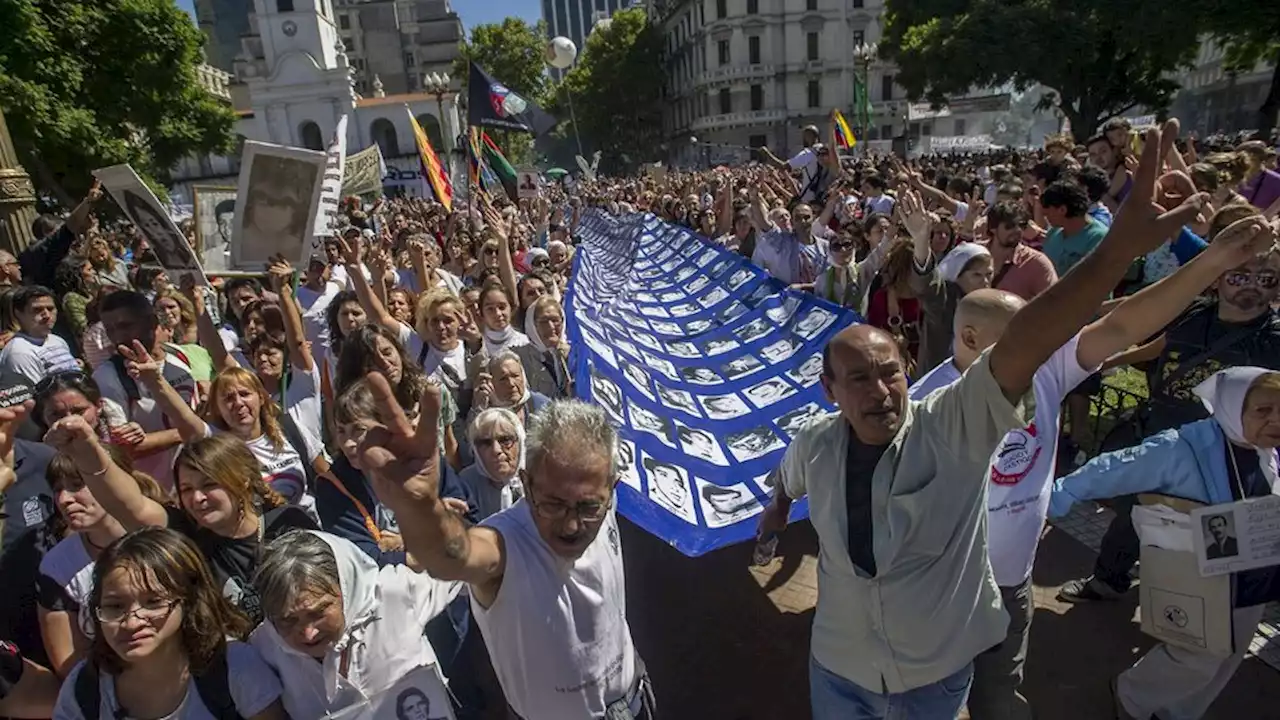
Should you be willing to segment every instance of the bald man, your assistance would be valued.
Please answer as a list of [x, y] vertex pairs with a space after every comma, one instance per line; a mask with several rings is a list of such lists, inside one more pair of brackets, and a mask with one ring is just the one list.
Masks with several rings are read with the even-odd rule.
[[[1011, 622], [1004, 641], [974, 659], [974, 680], [968, 703], [971, 720], [1030, 718], [1030, 707], [1020, 691], [1034, 606], [1031, 590], [1032, 566], [1048, 507], [1058, 448], [1060, 411], [1064, 398], [1109, 358], [1145, 341], [1168, 324], [1241, 255], [1241, 248], [1258, 243], [1262, 227], [1243, 222], [1223, 232], [1222, 239], [1170, 277], [1125, 300], [1109, 314], [1083, 328], [1036, 371], [1033, 381], [1035, 416], [1030, 426], [1012, 429], [997, 446], [986, 469], [989, 562]], [[954, 356], [920, 379], [910, 390], [909, 398], [916, 401], [952, 384], [1005, 334], [1008, 325], [1025, 303], [1021, 297], [1005, 291], [988, 289], [972, 292], [959, 302], [954, 323]]]
[[[1064, 279], [1012, 314], [1000, 339], [976, 357], [956, 381], [919, 401], [908, 401], [905, 363], [892, 336], [863, 324], [844, 329], [826, 347], [821, 383], [838, 411], [811, 421], [791, 442], [778, 473], [779, 486], [760, 520], [760, 537], [769, 537], [784, 529], [792, 501], [808, 494], [811, 520], [820, 539], [819, 596], [811, 642], [810, 688], [813, 720], [902, 717], [935, 719], [957, 717], [972, 683], [974, 658], [1003, 641], [1010, 624], [987, 559], [986, 477], [993, 451], [1009, 431], [1027, 426], [1021, 403], [1040, 367], [1089, 322], [1133, 259], [1160, 245], [1199, 210], [1203, 197], [1162, 215], [1152, 211], [1160, 160], [1176, 138], [1176, 123], [1165, 133], [1151, 131], [1129, 203], [1107, 238]], [[982, 293], [962, 317], [1001, 313], [1008, 296]], [[982, 333], [963, 330], [977, 346]]]
[[16, 257], [7, 251], [0, 250], [0, 286], [22, 285], [22, 272], [20, 264]]

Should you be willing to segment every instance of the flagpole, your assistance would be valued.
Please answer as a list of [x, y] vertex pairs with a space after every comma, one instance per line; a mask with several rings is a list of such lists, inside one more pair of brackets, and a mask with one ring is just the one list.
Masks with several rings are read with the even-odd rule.
[[584, 155], [576, 121], [576, 116], [572, 100], [572, 94], [566, 83], [561, 82], [561, 85], [564, 89], [568, 102], [574, 133], [579, 157]]

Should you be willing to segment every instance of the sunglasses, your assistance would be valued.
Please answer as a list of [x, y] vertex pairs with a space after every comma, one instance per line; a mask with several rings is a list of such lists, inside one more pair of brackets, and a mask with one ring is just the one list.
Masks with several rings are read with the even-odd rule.
[[856, 245], [852, 242], [831, 242], [829, 246], [831, 250], [839, 252], [853, 249]]
[[483, 255], [490, 256], [495, 256], [498, 254], [498, 250], [495, 248], [488, 248], [483, 251]]
[[1274, 289], [1280, 282], [1280, 276], [1270, 272], [1256, 273], [1245, 271], [1233, 271], [1225, 274], [1224, 279], [1229, 286], [1236, 287], [1254, 285], [1259, 288], [1267, 290]]
[[535, 267], [546, 266], [550, 265], [550, 260], [546, 258], [538, 258], [532, 261], [532, 266]]
[[495, 444], [503, 449], [509, 449], [515, 445], [517, 441], [516, 437], [512, 435], [499, 435], [494, 437], [482, 438], [478, 438], [473, 442], [477, 447], [482, 448], [494, 446]]
[[85, 379], [86, 375], [84, 372], [77, 370], [69, 370], [50, 374], [43, 378], [34, 385], [34, 392], [38, 395], [48, 391], [59, 381], [72, 381]]

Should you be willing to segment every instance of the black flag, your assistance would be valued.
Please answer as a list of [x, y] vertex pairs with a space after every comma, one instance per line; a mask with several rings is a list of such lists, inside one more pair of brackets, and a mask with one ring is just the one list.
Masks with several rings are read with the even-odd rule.
[[554, 128], [557, 120], [534, 103], [497, 82], [473, 61], [470, 65], [468, 114], [468, 125], [524, 131], [539, 137]]

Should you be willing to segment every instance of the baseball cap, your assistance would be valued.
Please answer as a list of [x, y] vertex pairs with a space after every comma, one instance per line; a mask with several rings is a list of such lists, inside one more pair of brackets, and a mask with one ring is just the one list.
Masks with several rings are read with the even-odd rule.
[[816, 135], [820, 135], [819, 129], [813, 124], [802, 127], [802, 132], [810, 132]]

